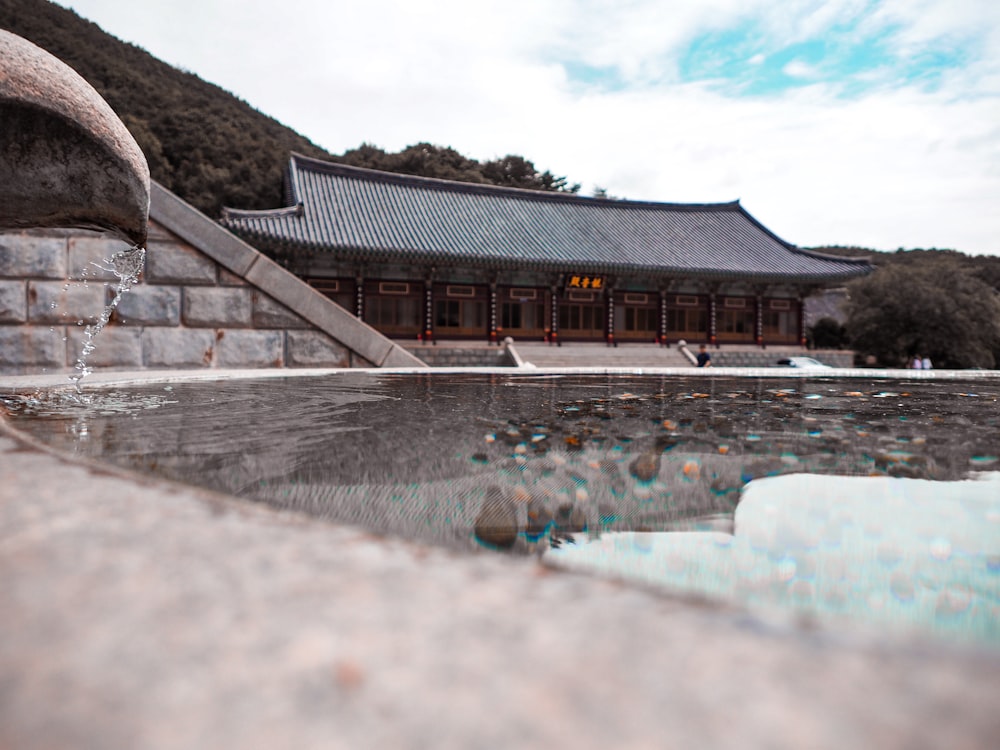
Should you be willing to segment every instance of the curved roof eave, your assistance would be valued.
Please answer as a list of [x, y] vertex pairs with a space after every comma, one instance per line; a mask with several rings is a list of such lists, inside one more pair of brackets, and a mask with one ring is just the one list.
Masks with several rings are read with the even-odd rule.
[[298, 242], [276, 241], [271, 237], [254, 232], [246, 234], [270, 247], [279, 247], [283, 252], [304, 253], [320, 253], [340, 261], [388, 263], [392, 261], [439, 267], [446, 266], [461, 266], [474, 268], [521, 269], [544, 273], [565, 273], [568, 266], [581, 272], [615, 275], [644, 275], [662, 278], [679, 278], [718, 281], [741, 281], [757, 283], [826, 284], [845, 282], [861, 274], [847, 271], [838, 275], [808, 274], [752, 273], [730, 269], [708, 268], [687, 268], [606, 263], [599, 263], [581, 260], [574, 265], [572, 261], [533, 259], [517, 260], [507, 257], [462, 258], [415, 249], [401, 250], [384, 250], [354, 246], [331, 249], [319, 243], [307, 241]]

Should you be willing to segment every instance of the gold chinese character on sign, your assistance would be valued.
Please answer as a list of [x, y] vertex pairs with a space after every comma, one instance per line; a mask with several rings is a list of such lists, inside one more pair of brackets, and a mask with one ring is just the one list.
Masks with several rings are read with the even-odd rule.
[[599, 276], [591, 276], [573, 275], [569, 277], [568, 288], [585, 289], [603, 289], [603, 278]]

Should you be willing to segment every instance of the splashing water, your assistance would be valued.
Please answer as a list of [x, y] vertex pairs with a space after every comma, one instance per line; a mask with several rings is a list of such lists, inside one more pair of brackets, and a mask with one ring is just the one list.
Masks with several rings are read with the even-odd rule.
[[75, 385], [77, 393], [82, 392], [81, 381], [92, 372], [86, 360], [96, 347], [96, 338], [108, 323], [111, 316], [125, 294], [138, 279], [144, 265], [145, 249], [136, 245], [113, 255], [109, 260], [110, 269], [118, 279], [113, 299], [105, 306], [96, 324], [86, 326], [84, 333], [84, 340], [81, 353], [75, 365], [76, 371], [69, 378]]

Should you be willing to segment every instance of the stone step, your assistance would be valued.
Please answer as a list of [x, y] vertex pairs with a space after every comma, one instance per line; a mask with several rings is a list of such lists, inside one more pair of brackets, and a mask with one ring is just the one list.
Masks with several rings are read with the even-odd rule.
[[544, 343], [530, 342], [515, 343], [515, 349], [523, 361], [529, 362], [537, 367], [605, 367], [613, 368], [644, 367], [690, 367], [690, 362], [675, 348], [662, 347], [650, 344], [623, 344], [616, 347], [611, 347], [601, 344], [572, 343], [561, 346], [552, 346]]

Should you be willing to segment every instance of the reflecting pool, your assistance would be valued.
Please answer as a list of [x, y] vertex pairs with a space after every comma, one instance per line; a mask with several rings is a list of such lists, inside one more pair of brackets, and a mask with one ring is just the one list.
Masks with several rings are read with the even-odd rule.
[[1000, 382], [873, 379], [445, 373], [395, 375], [347, 372], [329, 376], [189, 382], [3, 397], [2, 403], [15, 427], [63, 450], [289, 510], [473, 553], [545, 554], [546, 563], [742, 601], [922, 628], [956, 637], [1000, 642]]

